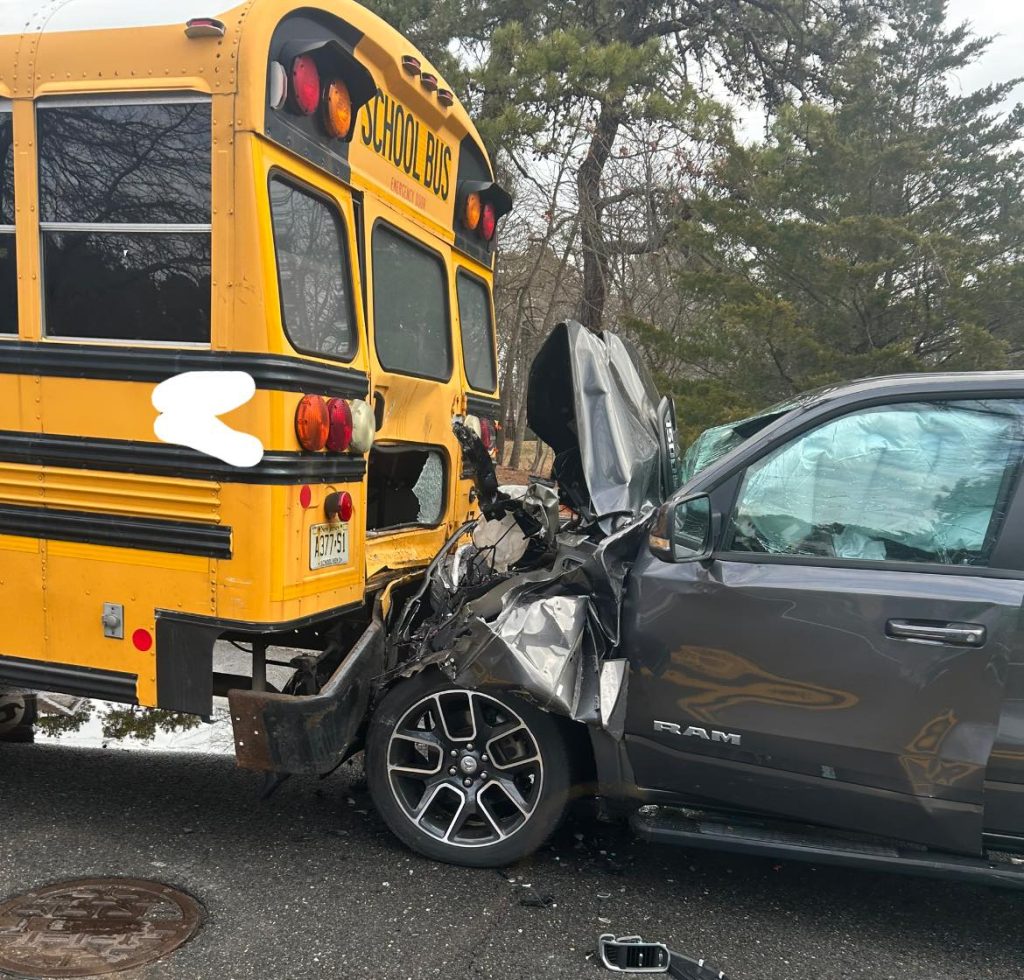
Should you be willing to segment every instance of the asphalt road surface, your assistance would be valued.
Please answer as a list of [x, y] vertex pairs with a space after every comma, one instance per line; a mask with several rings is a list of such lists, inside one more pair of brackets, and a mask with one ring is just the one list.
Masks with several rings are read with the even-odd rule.
[[704, 955], [736, 980], [1024, 978], [1024, 894], [909, 878], [672, 849], [631, 840], [628, 832], [579, 816], [530, 862], [506, 871], [467, 871], [414, 857], [392, 838], [371, 807], [359, 764], [350, 764], [325, 781], [294, 777], [269, 802], [258, 801], [258, 778], [236, 769], [231, 756], [96, 749], [52, 745], [0, 746], [0, 899], [42, 884], [74, 877], [117, 875], [158, 879], [186, 890], [203, 902], [204, 926], [189, 944], [160, 962], [124, 978], [371, 978], [375, 980], [565, 978], [612, 977], [589, 956], [599, 932], [638, 933], [690, 955]]

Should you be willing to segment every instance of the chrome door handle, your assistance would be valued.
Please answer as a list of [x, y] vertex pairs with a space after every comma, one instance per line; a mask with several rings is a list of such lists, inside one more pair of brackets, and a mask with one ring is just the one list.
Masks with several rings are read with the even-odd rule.
[[886, 634], [892, 638], [919, 640], [962, 646], [979, 647], [983, 645], [986, 639], [986, 628], [977, 624], [963, 623], [932, 623], [912, 620], [890, 619], [886, 626]]

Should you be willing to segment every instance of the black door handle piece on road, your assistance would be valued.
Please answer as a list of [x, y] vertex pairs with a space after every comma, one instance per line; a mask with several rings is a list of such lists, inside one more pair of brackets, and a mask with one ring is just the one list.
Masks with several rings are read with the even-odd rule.
[[965, 623], [948, 623], [895, 619], [890, 619], [886, 626], [886, 635], [893, 638], [935, 642], [950, 645], [981, 647], [986, 640], [986, 627], [977, 624]]

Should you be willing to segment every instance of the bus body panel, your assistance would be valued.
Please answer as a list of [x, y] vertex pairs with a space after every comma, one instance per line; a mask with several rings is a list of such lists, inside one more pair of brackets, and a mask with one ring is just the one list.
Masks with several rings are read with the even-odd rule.
[[[212, 638], [290, 635], [366, 605], [366, 582], [424, 565], [473, 507], [450, 421], [468, 410], [454, 267], [461, 265], [490, 284], [492, 268], [453, 248], [460, 146], [468, 139], [485, 155], [470, 119], [458, 101], [448, 109], [400, 67], [403, 54], [419, 57], [424, 72], [438, 72], [395, 31], [356, 3], [332, 2], [316, 9], [351, 27], [355, 54], [379, 85], [378, 96], [357, 113], [346, 182], [271, 139], [266, 134], [268, 52], [276, 29], [303, 5], [283, 0], [253, 0], [220, 12], [183, 0], [161, 6], [73, 0], [57, 8], [43, 2], [24, 4], [13, 21], [0, 19], [0, 97], [13, 107], [19, 335], [0, 337], [0, 616], [0, 684], [8, 662], [37, 661], [41, 681], [79, 670], [74, 690], [97, 676], [96, 691], [143, 704], [208, 713], [209, 681], [190, 676], [212, 673]], [[207, 96], [211, 106], [210, 343], [195, 345], [46, 337], [36, 107], [60, 99], [154, 99], [184, 92]], [[284, 327], [268, 182], [276, 174], [332, 202], [345, 228], [358, 350], [348, 363], [306, 353], [293, 346]], [[384, 402], [376, 446], [381, 451], [437, 447], [445, 463], [441, 516], [437, 524], [366, 531], [371, 456], [348, 453], [342, 461], [302, 452], [294, 429], [295, 410], [304, 394]], [[375, 351], [371, 235], [380, 219], [441, 256], [446, 271], [452, 368], [447, 380], [427, 380], [384, 370]], [[259, 437], [267, 454], [257, 473], [238, 472], [156, 439], [152, 395], [158, 382], [186, 370], [250, 370], [258, 385], [252, 401], [222, 417], [227, 426]], [[346, 564], [310, 569], [310, 528], [328, 523], [326, 498], [343, 491], [354, 498]], [[386, 101], [414, 118], [416, 155], [389, 160], [373, 137]], [[189, 16], [214, 16], [225, 24], [224, 38], [189, 39], [184, 28]], [[105, 603], [124, 608], [119, 637], [104, 636]], [[428, 174], [428, 134], [434, 155], [436, 174]]]

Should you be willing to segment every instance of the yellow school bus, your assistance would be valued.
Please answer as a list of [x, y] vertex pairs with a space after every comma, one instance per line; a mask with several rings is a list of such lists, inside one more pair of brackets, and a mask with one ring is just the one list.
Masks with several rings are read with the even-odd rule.
[[[23, 0], [0, 3], [0, 683], [209, 715], [214, 695], [230, 694], [241, 763], [264, 770], [325, 769], [345, 752], [368, 698], [368, 678], [385, 668], [373, 602], [394, 579], [424, 565], [473, 510], [473, 486], [452, 431], [453, 418], [468, 418], [488, 443], [499, 410], [492, 291], [497, 222], [511, 208], [471, 120], [435, 67], [381, 19], [347, 0], [302, 7], [288, 0], [249, 0], [225, 11], [206, 0]], [[231, 431], [259, 439], [263, 456], [251, 466], [158, 435], [155, 388], [184, 374], [213, 395], [226, 374], [252, 378], [252, 396], [220, 419]], [[273, 692], [266, 683], [266, 646], [309, 649], [287, 692]], [[213, 651], [221, 638], [253, 650], [247, 675], [220, 670]]]

